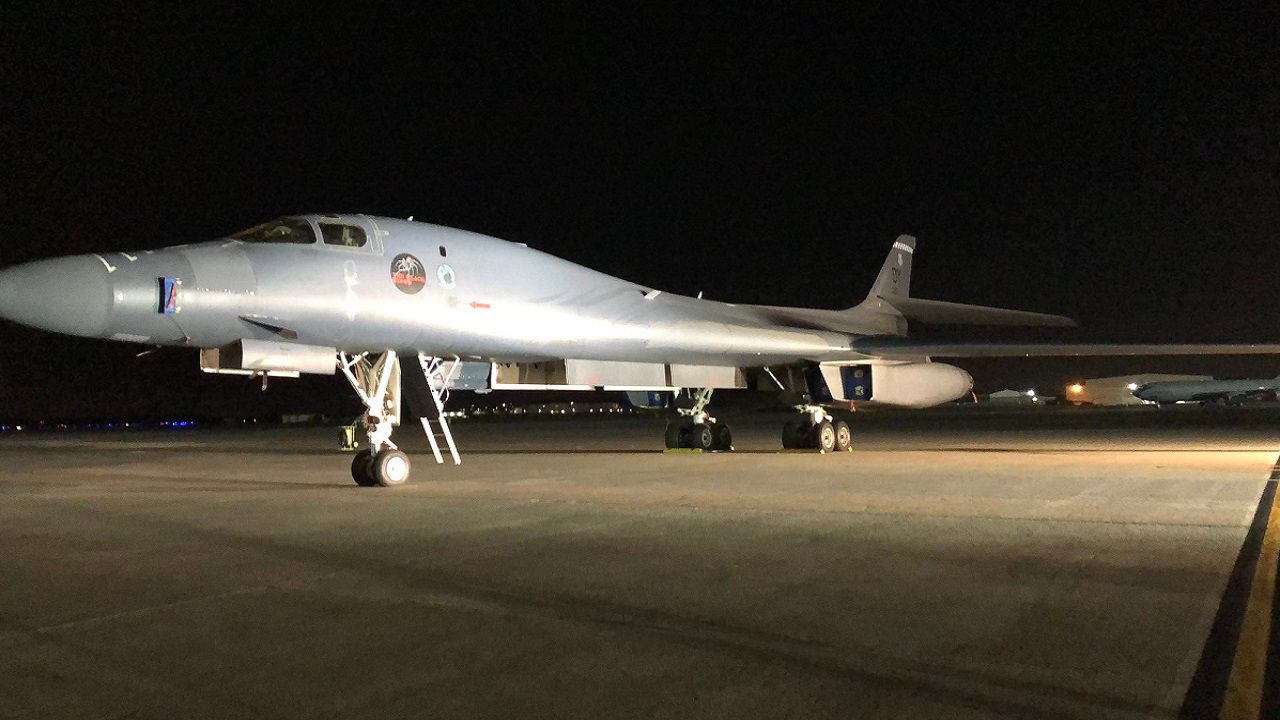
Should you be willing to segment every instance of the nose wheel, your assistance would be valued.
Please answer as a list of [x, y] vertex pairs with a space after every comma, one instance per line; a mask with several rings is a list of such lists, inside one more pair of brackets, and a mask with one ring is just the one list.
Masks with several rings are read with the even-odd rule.
[[408, 478], [411, 467], [411, 462], [406, 454], [398, 450], [387, 448], [372, 456], [370, 463], [370, 474], [377, 485], [384, 487], [394, 486], [403, 484]]
[[352, 477], [356, 484], [362, 487], [371, 487], [377, 485], [377, 481], [373, 478], [371, 466], [372, 452], [366, 448], [358, 451], [352, 459], [351, 468]]
[[411, 468], [411, 462], [406, 454], [398, 450], [388, 448], [376, 454], [367, 449], [359, 451], [353, 458], [351, 466], [352, 479], [362, 487], [372, 487], [376, 486], [389, 487], [403, 484], [408, 479]]

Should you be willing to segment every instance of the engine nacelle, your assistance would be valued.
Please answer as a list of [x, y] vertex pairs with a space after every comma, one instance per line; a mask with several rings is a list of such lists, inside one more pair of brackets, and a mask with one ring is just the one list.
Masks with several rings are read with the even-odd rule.
[[973, 378], [963, 369], [940, 363], [924, 362], [918, 363], [846, 365], [820, 365], [820, 371], [833, 400], [844, 401], [869, 401], [880, 404], [917, 408], [929, 407], [960, 398], [972, 390]]

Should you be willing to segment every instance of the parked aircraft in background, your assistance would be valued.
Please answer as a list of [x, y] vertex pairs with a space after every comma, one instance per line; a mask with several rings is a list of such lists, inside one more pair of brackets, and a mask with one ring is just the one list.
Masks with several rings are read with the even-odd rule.
[[1202, 404], [1231, 405], [1253, 400], [1274, 400], [1280, 388], [1280, 377], [1268, 379], [1205, 380], [1187, 381], [1167, 381], [1146, 383], [1132, 388], [1133, 395], [1144, 401], [1163, 405], [1176, 403], [1193, 402]]
[[899, 236], [864, 301], [843, 311], [735, 304], [682, 296], [611, 277], [519, 244], [436, 225], [365, 215], [301, 215], [274, 220], [219, 240], [152, 251], [100, 253], [40, 260], [0, 271], [0, 317], [55, 332], [144, 344], [198, 348], [204, 371], [269, 377], [341, 371], [367, 408], [363, 420], [370, 446], [352, 461], [352, 477], [362, 485], [395, 485], [406, 481], [411, 463], [390, 438], [400, 420], [402, 394], [415, 401], [436, 460], [443, 463], [440, 443], [459, 461], [442, 409], [449, 389], [684, 391], [687, 403], [666, 429], [666, 446], [730, 450], [731, 430], [706, 412], [713, 390], [763, 384], [794, 395], [797, 414], [782, 430], [783, 447], [848, 448], [849, 428], [824, 408], [856, 402], [920, 408], [969, 394], [973, 381], [963, 369], [933, 361], [933, 357], [1278, 353], [1278, 345], [1131, 345], [923, 343], [906, 338], [908, 320], [953, 324], [1072, 326], [1072, 320], [1061, 316], [911, 298], [909, 294], [915, 239]]

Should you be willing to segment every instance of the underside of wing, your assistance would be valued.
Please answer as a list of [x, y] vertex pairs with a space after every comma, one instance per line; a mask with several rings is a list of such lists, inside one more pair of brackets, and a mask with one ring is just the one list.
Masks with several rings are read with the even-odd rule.
[[867, 355], [889, 359], [905, 359], [925, 357], [1052, 357], [1198, 355], [1280, 355], [1280, 344], [1132, 344], [1008, 343], [942, 343], [896, 338], [865, 337], [854, 341], [853, 350]]

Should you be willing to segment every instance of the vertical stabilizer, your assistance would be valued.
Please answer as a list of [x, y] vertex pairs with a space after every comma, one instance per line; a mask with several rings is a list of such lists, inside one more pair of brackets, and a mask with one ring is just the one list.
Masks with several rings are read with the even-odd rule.
[[895, 241], [866, 299], [873, 302], [876, 297], [882, 297], [887, 299], [908, 297], [909, 293], [913, 255], [916, 244], [916, 238], [909, 235], [900, 235]]
[[1073, 327], [1077, 324], [1069, 318], [1063, 316], [914, 298], [910, 298], [910, 282], [913, 257], [917, 239], [909, 235], [900, 235], [895, 241], [866, 299], [851, 310], [899, 317], [897, 334], [906, 335], [906, 320], [940, 324], [990, 325], [1007, 325], [1033, 327]]

